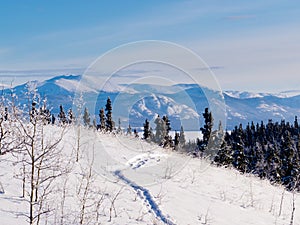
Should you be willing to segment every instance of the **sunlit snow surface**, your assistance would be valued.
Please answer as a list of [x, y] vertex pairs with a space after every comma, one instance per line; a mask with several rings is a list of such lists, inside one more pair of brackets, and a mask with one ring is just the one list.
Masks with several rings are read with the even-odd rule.
[[[78, 210], [75, 190], [79, 183], [78, 177], [82, 172], [81, 167], [93, 160], [93, 171], [95, 175], [94, 186], [106, 192], [107, 199], [103, 202], [100, 220], [102, 224], [164, 224], [162, 217], [177, 225], [200, 224], [233, 225], [233, 224], [246, 225], [290, 224], [292, 208], [292, 193], [285, 191], [282, 187], [270, 185], [268, 181], [261, 180], [251, 175], [242, 175], [233, 169], [218, 168], [196, 158], [191, 158], [182, 153], [177, 153], [170, 149], [163, 149], [132, 136], [104, 134], [81, 128], [80, 132], [81, 150], [79, 163], [74, 162], [71, 173], [67, 176], [67, 197], [65, 207], [66, 219], [76, 217]], [[15, 177], [20, 169], [17, 165], [13, 166], [14, 158], [7, 154], [0, 157], [0, 180], [5, 192], [0, 195], [0, 209], [1, 225], [26, 224], [26, 218], [21, 215], [28, 212], [28, 204], [21, 197], [21, 181]], [[78, 132], [70, 128], [64, 137], [60, 146], [63, 150], [66, 158], [74, 154]], [[58, 217], [61, 210], [61, 195], [56, 192], [52, 194], [55, 211], [50, 215]], [[114, 196], [120, 189], [121, 191], [115, 203], [117, 218], [113, 214], [112, 221], [109, 220], [110, 197]], [[294, 224], [300, 224], [300, 194], [295, 194], [295, 213]], [[162, 216], [158, 218], [149, 202], [159, 209]], [[56, 182], [58, 186], [62, 186], [66, 177], [60, 177]], [[46, 132], [55, 132], [61, 128], [49, 126]], [[145, 195], [139, 195], [139, 191], [144, 191], [151, 201], [144, 200]], [[116, 177], [116, 171], [120, 171], [124, 179]], [[48, 224], [53, 224], [54, 219], [49, 218]], [[79, 224], [75, 221], [64, 224]], [[100, 160], [100, 156], [106, 156]], [[95, 224], [92, 220], [89, 224]]]

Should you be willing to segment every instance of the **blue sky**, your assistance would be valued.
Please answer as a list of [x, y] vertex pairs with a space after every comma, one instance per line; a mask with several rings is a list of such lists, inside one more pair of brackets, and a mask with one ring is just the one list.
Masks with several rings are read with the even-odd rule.
[[210, 67], [217, 68], [214, 72], [220, 84], [223, 89], [270, 92], [275, 92], [300, 88], [300, 3], [296, 0], [255, 0], [251, 1], [215, 0], [207, 1], [201, 0], [179, 1], [90, 1], [69, 0], [35, 1], [31, 0], [25, 1], [0, 1], [0, 78], [3, 82], [13, 80], [17, 83], [29, 78], [41, 78], [61, 74], [82, 73], [88, 65], [105, 52], [119, 45], [134, 41], [147, 40], [161, 40], [174, 42], [190, 49], [197, 53]]

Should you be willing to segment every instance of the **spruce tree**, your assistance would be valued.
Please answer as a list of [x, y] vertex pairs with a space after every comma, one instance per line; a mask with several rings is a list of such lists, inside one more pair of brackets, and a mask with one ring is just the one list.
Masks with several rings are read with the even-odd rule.
[[149, 134], [149, 140], [155, 142], [155, 135], [154, 135], [152, 127], [150, 127]]
[[165, 121], [161, 119], [159, 115], [158, 115], [155, 121], [154, 122], [156, 125], [155, 142], [159, 144], [159, 145], [163, 145], [165, 143], [163, 142], [166, 136], [166, 128]]
[[51, 124], [54, 125], [55, 123], [55, 121], [56, 119], [54, 114], [52, 114], [51, 119]]
[[170, 120], [169, 120], [168, 116], [163, 116], [163, 121], [165, 122], [166, 136], [170, 135], [169, 134], [170, 129], [171, 130]]
[[127, 130], [127, 135], [132, 135], [132, 129], [130, 124], [129, 123]]
[[297, 121], [297, 116], [295, 116], [294, 126], [296, 130], [297, 129], [299, 128], [298, 119]]
[[140, 138], [139, 137], [138, 133], [136, 129], [134, 129], [134, 135], [136, 138]]
[[293, 136], [296, 136], [296, 139], [299, 134], [299, 126], [297, 116], [295, 116], [294, 125], [293, 134], [292, 132]]
[[224, 139], [222, 142], [220, 149], [214, 159], [215, 163], [220, 166], [224, 166], [226, 167], [231, 165], [233, 161], [232, 155], [231, 142], [231, 138], [228, 132], [226, 130], [225, 134]]
[[281, 176], [283, 184], [287, 186], [290, 190], [292, 188], [296, 178], [297, 178], [297, 170], [299, 169], [297, 161], [299, 160], [297, 152], [295, 148], [291, 137], [291, 133], [287, 130], [286, 130], [283, 136], [282, 140], [281, 155], [280, 157], [282, 160]]
[[4, 121], [7, 121], [8, 119], [8, 109], [9, 108], [5, 107], [4, 111], [4, 115], [3, 118], [4, 116]]
[[60, 111], [58, 115], [58, 116], [60, 123], [65, 124], [67, 122], [66, 115], [65, 113], [62, 105], [60, 105]]
[[84, 125], [85, 127], [89, 127], [90, 125], [90, 115], [87, 108], [85, 106], [83, 118]]
[[180, 136], [178, 132], [175, 132], [174, 143], [174, 149], [177, 150], [178, 150], [178, 148], [180, 141]]
[[143, 137], [145, 140], [149, 140], [150, 136], [150, 127], [148, 119], [146, 119], [144, 124], [143, 125], [144, 128]]
[[94, 125], [92, 125], [94, 129], [97, 129], [97, 125], [96, 118], [94, 118], [92, 124]]
[[69, 124], [73, 123], [74, 119], [74, 117], [72, 109], [69, 109], [68, 114], [68, 122]]
[[209, 112], [208, 108], [205, 108], [205, 112], [203, 113], [204, 121], [204, 126], [200, 128], [200, 132], [201, 131], [203, 136], [202, 140], [198, 139], [197, 141], [198, 149], [203, 152], [208, 145], [208, 144], [212, 130], [213, 126], [213, 119], [212, 114], [213, 113]]
[[33, 122], [35, 121], [36, 117], [38, 114], [36, 107], [37, 104], [34, 100], [32, 103], [31, 109], [29, 115], [30, 113], [30, 121]]
[[246, 172], [247, 165], [246, 160], [246, 158], [244, 152], [244, 145], [242, 135], [243, 137], [243, 131], [240, 126], [239, 128], [236, 127], [235, 129], [233, 141], [233, 164], [238, 170], [242, 172]]
[[184, 131], [183, 126], [181, 126], [179, 137], [179, 143], [181, 147], [184, 147], [186, 142]]
[[164, 115], [166, 116], [163, 116], [162, 120], [163, 120], [165, 128], [165, 133], [163, 146], [166, 147], [171, 147], [173, 146], [173, 142], [172, 138], [169, 134], [169, 132], [171, 129], [170, 121], [168, 117], [169, 116]]
[[99, 112], [100, 122], [100, 130], [103, 131], [105, 130], [106, 126], [106, 122], [105, 113], [103, 108], [101, 108]]
[[121, 119], [119, 117], [118, 122], [118, 126], [117, 133], [122, 133], [121, 123]]
[[107, 100], [107, 102], [105, 106], [105, 111], [107, 112], [106, 115], [106, 130], [112, 132], [114, 128], [114, 124], [112, 118], [112, 105], [110, 97], [108, 97]]

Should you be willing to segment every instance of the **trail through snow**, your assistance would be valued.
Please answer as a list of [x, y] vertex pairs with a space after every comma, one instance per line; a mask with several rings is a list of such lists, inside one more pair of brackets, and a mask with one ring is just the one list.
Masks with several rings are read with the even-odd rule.
[[125, 177], [120, 170], [116, 170], [114, 173], [114, 175], [128, 185], [133, 188], [140, 198], [145, 201], [146, 205], [150, 208], [153, 214], [163, 222], [166, 224], [171, 225], [176, 225], [170, 220], [169, 216], [165, 216], [159, 208], [158, 204], [155, 201], [148, 190], [147, 189], [143, 187], [138, 185], [134, 182]]

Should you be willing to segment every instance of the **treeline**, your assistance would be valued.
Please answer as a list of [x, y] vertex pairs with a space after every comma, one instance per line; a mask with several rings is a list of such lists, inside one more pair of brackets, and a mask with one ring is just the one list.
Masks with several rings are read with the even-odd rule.
[[169, 116], [164, 115], [162, 118], [158, 115], [155, 120], [154, 122], [156, 126], [155, 129], [155, 134], [150, 126], [148, 119], [146, 119], [144, 124], [143, 125], [143, 139], [149, 141], [154, 142], [163, 147], [167, 147], [175, 149], [183, 148], [185, 145], [186, 139], [185, 141], [185, 136], [184, 131], [182, 126], [179, 134], [176, 130], [174, 138], [168, 133], [171, 131], [171, 123], [168, 117]]
[[243, 173], [251, 173], [256, 175], [261, 178], [270, 180], [271, 183], [284, 185], [289, 190], [293, 190], [300, 191], [300, 129], [297, 116], [292, 124], [283, 120], [280, 122], [274, 122], [270, 119], [267, 124], [261, 123], [254, 124], [254, 122], [248, 123], [246, 127], [241, 124], [237, 126], [231, 131], [223, 130], [221, 122], [219, 124], [218, 129], [213, 130], [214, 123], [212, 114], [207, 107], [203, 113], [204, 123], [200, 130], [202, 134], [202, 138], [197, 138], [197, 140], [186, 143], [183, 127], [179, 133], [175, 131], [175, 136], [173, 140], [169, 133], [171, 129], [170, 122], [167, 116], [157, 117], [154, 123], [156, 124], [155, 135], [149, 126], [149, 122], [146, 118], [144, 125], [143, 139], [155, 142], [164, 147], [171, 147], [176, 150], [181, 149], [196, 157], [212, 159], [213, 163], [219, 166], [232, 167]]
[[235, 127], [233, 131], [229, 132], [225, 131], [224, 139], [220, 149], [214, 160], [217, 165], [226, 166], [232, 166], [243, 173], [252, 173], [257, 175], [261, 178], [268, 178], [273, 183], [283, 184], [289, 190], [295, 190], [300, 191], [300, 175], [299, 171], [300, 167], [300, 131], [297, 118], [296, 116], [293, 125], [283, 119], [280, 123], [269, 120], [267, 124], [261, 123], [254, 124], [253, 122], [244, 128], [241, 124]]
[[[204, 156], [206, 151], [205, 151], [217, 138], [221, 138], [219, 134], [222, 134], [222, 127], [220, 124], [218, 130], [212, 132], [213, 126], [213, 118], [211, 112], [206, 108], [203, 114], [204, 120], [204, 125], [200, 129], [203, 137], [202, 139], [198, 139], [194, 141], [189, 140], [187, 143], [186, 140], [183, 126], [181, 126], [180, 131], [175, 131], [174, 137], [171, 136], [169, 132], [172, 130], [170, 121], [167, 115], [164, 115], [162, 118], [158, 115], [154, 121], [155, 127], [155, 133], [150, 126], [148, 119], [146, 119], [143, 125], [143, 139], [149, 141], [154, 142], [161, 146], [165, 148], [172, 148], [175, 150], [182, 150], [186, 152], [191, 153], [195, 155]], [[209, 139], [212, 134], [215, 138]]]

